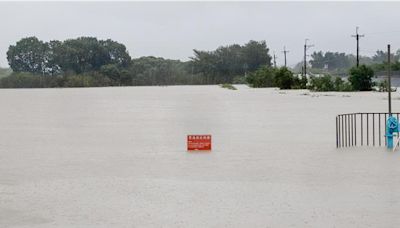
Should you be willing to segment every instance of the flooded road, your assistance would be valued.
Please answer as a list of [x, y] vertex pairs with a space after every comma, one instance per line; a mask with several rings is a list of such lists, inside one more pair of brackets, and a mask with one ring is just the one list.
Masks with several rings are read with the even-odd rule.
[[[367, 92], [357, 93], [313, 93], [306, 91], [280, 91], [276, 89], [252, 89], [240, 85], [236, 91], [224, 89], [217, 86], [171, 86], [167, 87], [140, 87], [61, 89], [0, 89], [0, 227], [398, 227], [400, 223], [397, 213], [400, 209], [400, 151], [392, 153], [381, 147], [335, 149], [335, 116], [342, 113], [361, 112], [386, 112], [387, 106], [386, 93]], [[187, 134], [213, 134], [213, 151], [205, 153], [186, 153], [186, 138]], [[393, 112], [400, 112], [400, 96], [394, 93]]]

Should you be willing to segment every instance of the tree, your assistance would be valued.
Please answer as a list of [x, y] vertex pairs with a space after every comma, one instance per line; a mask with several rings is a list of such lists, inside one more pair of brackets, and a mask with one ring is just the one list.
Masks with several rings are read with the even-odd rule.
[[104, 48], [106, 56], [106, 61], [110, 64], [115, 64], [119, 66], [120, 67], [128, 67], [131, 61], [131, 58], [126, 48], [123, 44], [117, 42], [110, 39], [104, 40], [106, 41], [100, 40], [99, 43], [103, 49]]
[[45, 74], [54, 75], [71, 72], [79, 74], [87, 72], [98, 71], [103, 65], [114, 64], [120, 67], [128, 67], [131, 59], [124, 45], [111, 40], [99, 40], [93, 37], [80, 37], [76, 39], [69, 39], [63, 42], [57, 41], [44, 42], [39, 40], [35, 37], [30, 37], [19, 40], [16, 44], [9, 47], [7, 54], [10, 67], [16, 72], [29, 72], [37, 74]]
[[28, 37], [22, 39], [15, 44], [17, 45], [11, 45], [7, 53], [7, 59], [11, 68], [15, 72], [28, 72], [32, 73], [43, 74], [45, 71], [47, 61], [46, 56], [47, 49], [47, 45], [35, 37]]
[[221, 83], [232, 83], [233, 79], [239, 75], [243, 75], [250, 72], [254, 72], [262, 66], [271, 66], [271, 56], [268, 54], [269, 50], [266, 45], [265, 41], [249, 41], [248, 43], [242, 46], [237, 44], [222, 46], [213, 51], [206, 51], [194, 50], [194, 57], [191, 57], [192, 68], [195, 73], [202, 74], [206, 82]]
[[45, 57], [46, 67], [45, 72], [50, 75], [58, 75], [62, 73], [62, 70], [60, 66], [60, 60], [57, 55], [58, 52], [57, 51], [60, 47], [62, 44], [62, 42], [60, 41], [55, 40], [44, 44], [47, 46], [46, 51], [47, 49]]
[[209, 84], [210, 80], [209, 81], [209, 77], [215, 78], [218, 71], [216, 65], [218, 60], [216, 55], [212, 52], [202, 51], [194, 49], [194, 57], [191, 57], [191, 60], [194, 73], [198, 73], [202, 74], [203, 78], [205, 78], [205, 83]]
[[352, 86], [354, 90], [361, 91], [368, 91], [372, 90], [372, 88], [373, 84], [372, 79], [374, 76], [374, 72], [371, 67], [369, 67], [365, 65], [360, 65], [362, 66], [351, 68], [349, 72], [350, 75], [348, 79]]
[[110, 40], [100, 41], [93, 37], [80, 37], [76, 39], [69, 39], [63, 42], [55, 51], [60, 67], [65, 71], [72, 71], [79, 74], [80, 73], [88, 72], [98, 70], [104, 65], [113, 64], [117, 64], [123, 66], [127, 66], [130, 60], [129, 56], [124, 45], [118, 43]]
[[250, 71], [254, 71], [258, 69], [261, 65], [271, 66], [271, 56], [268, 54], [269, 50], [267, 46], [265, 41], [261, 41], [257, 42], [257, 41], [252, 40], [243, 46], [243, 54], [245, 63], [247, 63], [249, 72]]
[[320, 69], [324, 68], [325, 60], [324, 53], [321, 51], [317, 52], [313, 52], [311, 55], [311, 59], [312, 58], [310, 61], [310, 62], [313, 68], [317, 68]]

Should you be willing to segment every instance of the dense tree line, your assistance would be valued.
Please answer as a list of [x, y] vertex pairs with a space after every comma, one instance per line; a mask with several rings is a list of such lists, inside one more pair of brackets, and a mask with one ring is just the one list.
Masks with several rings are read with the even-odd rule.
[[35, 37], [28, 37], [20, 40], [14, 45], [10, 46], [6, 56], [13, 73], [9, 76], [0, 80], [0, 87], [50, 87], [93, 86], [121, 86], [144, 85], [169, 85], [192, 84], [213, 84], [239, 82], [243, 82], [245, 74], [253, 72], [263, 65], [270, 66], [271, 58], [265, 41], [250, 41], [244, 45], [235, 44], [226, 46], [222, 46], [213, 51], [194, 50], [194, 55], [190, 61], [185, 62], [149, 56], [132, 59], [124, 45], [112, 40], [99, 40], [93, 37], [83, 37], [61, 41], [56, 40], [47, 42], [42, 41]]

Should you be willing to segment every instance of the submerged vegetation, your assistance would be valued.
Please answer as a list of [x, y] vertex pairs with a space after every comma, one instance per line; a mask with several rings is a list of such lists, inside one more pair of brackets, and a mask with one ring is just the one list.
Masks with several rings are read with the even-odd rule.
[[308, 87], [310, 90], [317, 91], [369, 91], [373, 89], [374, 84], [372, 80], [374, 76], [374, 72], [370, 66], [362, 65], [358, 67], [354, 67], [349, 70], [349, 74], [348, 81], [346, 81], [339, 77], [333, 77], [330, 75], [326, 75], [319, 77], [311, 77]]
[[353, 91], [353, 89], [352, 85], [348, 82], [339, 77], [335, 77], [335, 78], [330, 75], [325, 75], [321, 77], [311, 77], [310, 80], [309, 84], [307, 88], [313, 91], [317, 91], [321, 92], [326, 91]]
[[249, 75], [246, 79], [249, 85], [254, 88], [267, 87], [277, 87], [281, 89], [309, 89], [313, 91], [367, 91], [372, 90], [374, 83], [371, 81], [374, 76], [374, 72], [371, 67], [363, 65], [359, 67], [350, 68], [348, 82], [339, 77], [332, 77], [330, 74], [306, 77], [294, 75], [290, 70], [285, 67], [277, 68], [269, 68], [267, 67], [261, 68]]
[[307, 79], [304, 77], [299, 77], [294, 75], [289, 69], [285, 67], [277, 68], [266, 67], [262, 67], [253, 73], [249, 74], [249, 75], [246, 79], [249, 85], [256, 88], [265, 87], [277, 87], [281, 89], [306, 89]]
[[229, 89], [232, 90], [236, 90], [238, 89], [231, 84], [224, 83], [226, 84], [221, 84], [220, 87], [223, 88]]

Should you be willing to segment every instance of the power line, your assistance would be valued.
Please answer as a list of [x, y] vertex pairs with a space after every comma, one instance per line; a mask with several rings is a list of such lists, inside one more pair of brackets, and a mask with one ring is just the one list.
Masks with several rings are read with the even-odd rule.
[[355, 37], [357, 42], [357, 56], [356, 54], [357, 58], [357, 68], [359, 65], [359, 39], [360, 37], [364, 37], [364, 35], [359, 35], [358, 32], [359, 27], [357, 25], [356, 30], [356, 35], [352, 35], [352, 37]]
[[383, 31], [379, 32], [365, 33], [368, 35], [372, 35], [387, 34], [396, 33], [400, 33], [400, 30], [397, 30], [393, 31]]

